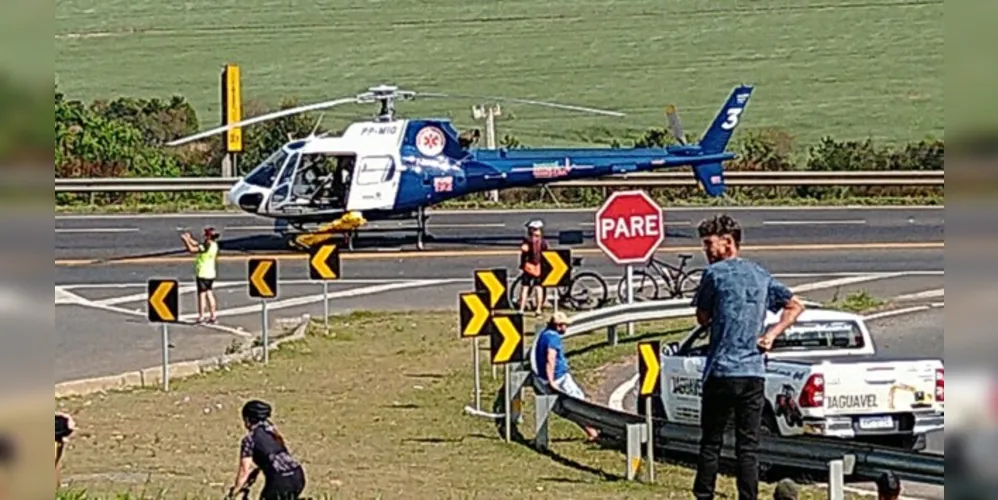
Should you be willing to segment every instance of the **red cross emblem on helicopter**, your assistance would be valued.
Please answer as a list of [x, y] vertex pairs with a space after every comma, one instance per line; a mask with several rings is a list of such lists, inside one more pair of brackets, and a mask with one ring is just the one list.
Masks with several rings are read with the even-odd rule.
[[436, 127], [428, 126], [420, 130], [416, 137], [416, 144], [417, 148], [421, 154], [432, 157], [440, 155], [443, 151], [445, 143], [445, 137], [441, 130]]

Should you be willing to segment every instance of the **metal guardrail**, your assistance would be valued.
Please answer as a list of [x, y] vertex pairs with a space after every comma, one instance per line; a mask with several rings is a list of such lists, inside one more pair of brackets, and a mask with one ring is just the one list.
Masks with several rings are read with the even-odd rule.
[[[814, 186], [941, 186], [945, 184], [944, 171], [934, 170], [930, 171], [873, 171], [839, 172], [788, 171], [770, 172], [726, 172], [725, 179], [727, 185], [737, 187]], [[177, 178], [56, 178], [54, 182], [55, 192], [79, 193], [94, 192], [167, 192], [190, 191], [227, 191], [239, 178], [181, 177]], [[627, 174], [610, 176], [600, 179], [554, 182], [547, 185], [556, 187], [695, 187], [697, 182], [686, 172], [657, 172]]]
[[[940, 485], [944, 484], [945, 460], [943, 456], [925, 454], [830, 438], [812, 437], [787, 438], [762, 435], [760, 442], [759, 457], [760, 463], [817, 471], [827, 471], [832, 460], [845, 462], [844, 473], [855, 478], [874, 480], [883, 472], [892, 471], [904, 480]], [[607, 328], [609, 342], [616, 343], [616, 327], [627, 323], [686, 317], [694, 315], [688, 299], [672, 299], [661, 301], [649, 301], [618, 305], [575, 315], [565, 337], [590, 334]], [[529, 374], [527, 383], [533, 387], [536, 394], [548, 394], [558, 397], [551, 408], [552, 412], [575, 423], [595, 427], [605, 435], [620, 439], [626, 439], [628, 425], [644, 424], [644, 416], [620, 411], [589, 401], [577, 399], [547, 387]], [[699, 451], [700, 428], [654, 419], [653, 424], [656, 449], [666, 453], [695, 454]], [[513, 369], [533, 374], [532, 364], [535, 341], [528, 352], [526, 361]], [[726, 436], [722, 457], [735, 458], [734, 436]], [[500, 404], [504, 388], [500, 388]], [[657, 451], [655, 456], [664, 456]]]

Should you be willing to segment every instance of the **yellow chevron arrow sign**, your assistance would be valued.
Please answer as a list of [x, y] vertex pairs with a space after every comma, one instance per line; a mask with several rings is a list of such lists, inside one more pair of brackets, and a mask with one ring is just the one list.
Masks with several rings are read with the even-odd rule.
[[656, 341], [642, 342], [638, 344], [640, 385], [639, 390], [639, 396], [655, 396], [660, 395], [661, 384], [660, 383], [660, 342]]
[[490, 311], [486, 305], [486, 299], [482, 293], [463, 293], [459, 295], [459, 322], [461, 337], [476, 337], [482, 334], [490, 315]]
[[570, 279], [571, 250], [567, 249], [559, 249], [557, 250], [550, 250], [542, 252], [542, 272], [541, 287], [560, 287], [567, 286]]
[[523, 361], [524, 354], [523, 331], [523, 319], [521, 314], [510, 314], [506, 315], [494, 314], [492, 318], [492, 329], [490, 339], [492, 359], [492, 364], [503, 364]]
[[476, 292], [486, 292], [489, 298], [488, 307], [493, 310], [500, 309], [510, 309], [507, 291], [507, 273], [506, 269], [496, 268], [498, 269], [486, 269], [476, 270], [474, 274], [475, 278]]
[[162, 323], [177, 322], [179, 314], [179, 285], [177, 280], [157, 280], [153, 279], [148, 281], [148, 306], [147, 317], [149, 321]]
[[249, 295], [254, 298], [272, 298], [276, 296], [277, 280], [277, 264], [276, 259], [251, 259], [248, 261], [249, 279]]
[[314, 280], [331, 280], [338, 279], [340, 274], [340, 259], [336, 244], [328, 244], [317, 247], [313, 247], [309, 261], [310, 266], [310, 278]]

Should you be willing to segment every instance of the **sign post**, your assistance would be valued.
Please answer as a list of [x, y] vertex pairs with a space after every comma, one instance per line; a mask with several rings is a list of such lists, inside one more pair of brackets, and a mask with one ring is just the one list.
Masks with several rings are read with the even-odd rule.
[[[606, 255], [617, 264], [626, 266], [627, 303], [634, 303], [633, 264], [647, 264], [664, 240], [664, 226], [662, 209], [646, 192], [638, 190], [614, 192], [595, 214], [595, 230], [596, 242]], [[628, 335], [633, 335], [633, 323], [628, 323]]]
[[654, 398], [661, 396], [661, 368], [660, 361], [661, 345], [658, 340], [638, 343], [639, 375], [638, 397], [644, 400], [645, 424], [648, 438], [647, 443], [648, 477], [649, 483], [654, 482], [654, 432], [652, 411], [654, 403]]
[[277, 259], [267, 259], [255, 258], [249, 260], [247, 265], [248, 275], [249, 297], [254, 298], [259, 298], [261, 302], [262, 339], [263, 359], [264, 364], [269, 363], [269, 324], [267, 308], [267, 299], [276, 298], [278, 290], [277, 269]]
[[168, 325], [179, 321], [180, 314], [179, 307], [179, 284], [177, 280], [163, 279], [149, 279], [147, 285], [147, 317], [148, 321], [161, 324], [162, 360], [162, 382], [164, 391], [169, 391], [169, 332]]
[[541, 267], [540, 285], [544, 290], [553, 289], [554, 311], [557, 312], [560, 299], [559, 294], [559, 288], [570, 286], [572, 274], [572, 253], [571, 249], [555, 249], [542, 252]]
[[341, 265], [339, 249], [337, 245], [333, 244], [325, 244], [320, 246], [310, 248], [309, 269], [309, 274], [310, 280], [322, 282], [323, 291], [324, 315], [323, 317], [325, 330], [328, 334], [329, 328], [329, 290], [328, 285], [329, 281], [340, 279], [341, 275]]
[[524, 361], [524, 347], [523, 318], [522, 314], [517, 313], [513, 314], [493, 314], [491, 318], [490, 333], [490, 342], [491, 360], [493, 365], [502, 365], [504, 369], [504, 406], [505, 442], [511, 442], [512, 401], [513, 397], [511, 386], [512, 382], [510, 363], [518, 363]]
[[487, 305], [489, 301], [488, 295], [484, 293], [469, 292], [459, 294], [458, 298], [459, 320], [459, 330], [461, 338], [472, 338], [472, 358], [474, 378], [474, 409], [477, 414], [481, 413], [480, 349], [479, 338], [487, 332], [488, 323], [492, 314]]

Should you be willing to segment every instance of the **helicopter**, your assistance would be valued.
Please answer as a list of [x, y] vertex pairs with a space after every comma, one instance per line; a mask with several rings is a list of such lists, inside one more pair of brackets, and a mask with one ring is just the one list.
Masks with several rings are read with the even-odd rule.
[[[735, 87], [697, 144], [688, 144], [674, 106], [666, 107], [670, 132], [678, 143], [661, 148], [556, 148], [488, 149], [476, 147], [480, 131], [473, 129], [460, 134], [448, 118], [405, 119], [396, 116], [396, 102], [423, 98], [472, 98], [541, 106], [619, 117], [625, 113], [580, 106], [523, 99], [417, 92], [383, 84], [356, 95], [300, 106], [249, 118], [168, 142], [166, 146], [178, 146], [237, 128], [291, 115], [347, 104], [379, 104], [379, 110], [372, 120], [352, 122], [339, 137], [316, 133], [321, 117], [308, 137], [292, 139], [241, 178], [229, 190], [227, 198], [244, 212], [275, 219], [275, 230], [294, 236], [292, 246], [309, 247], [342, 232], [351, 248], [360, 228], [372, 220], [417, 219], [417, 248], [423, 251], [427, 233], [427, 208], [472, 193], [518, 187], [537, 186], [560, 181], [586, 179], [684, 166], [690, 166], [697, 183], [708, 196], [722, 196], [725, 187], [723, 163], [736, 157], [725, 149], [740, 120], [754, 87], [746, 84]], [[296, 237], [287, 225], [298, 232]]]

